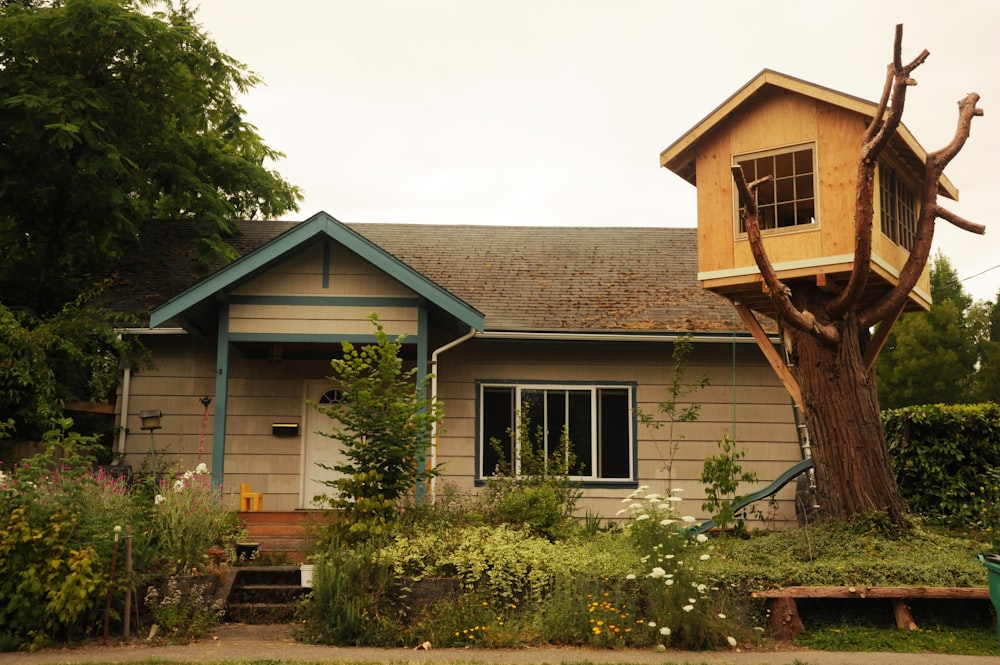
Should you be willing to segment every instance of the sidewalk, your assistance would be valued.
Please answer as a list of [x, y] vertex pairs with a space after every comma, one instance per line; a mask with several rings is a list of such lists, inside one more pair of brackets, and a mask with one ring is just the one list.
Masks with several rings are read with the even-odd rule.
[[965, 656], [922, 654], [821, 652], [791, 649], [779, 651], [733, 652], [698, 652], [638, 650], [615, 651], [568, 648], [536, 648], [509, 650], [463, 649], [433, 649], [427, 652], [408, 649], [345, 648], [302, 644], [292, 639], [290, 625], [250, 625], [232, 624], [220, 626], [211, 636], [192, 644], [175, 646], [150, 646], [140, 640], [126, 645], [112, 643], [105, 647], [100, 645], [75, 648], [53, 648], [34, 653], [0, 653], [0, 663], [15, 665], [45, 665], [104, 662], [113, 663], [133, 663], [152, 660], [201, 662], [210, 661], [290, 661], [331, 663], [364, 661], [387, 663], [449, 663], [464, 662], [559, 665], [565, 663], [699, 664], [720, 665], [917, 665], [996, 665], [1000, 660], [995, 656]]

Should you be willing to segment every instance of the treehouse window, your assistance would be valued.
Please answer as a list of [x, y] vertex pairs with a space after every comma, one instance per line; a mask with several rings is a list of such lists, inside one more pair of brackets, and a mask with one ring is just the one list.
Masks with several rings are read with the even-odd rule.
[[882, 233], [896, 244], [908, 250], [912, 249], [916, 233], [916, 197], [913, 189], [909, 184], [898, 172], [885, 162], [879, 162], [879, 189]]
[[[744, 177], [748, 183], [769, 176], [770, 180], [759, 184], [755, 191], [761, 230], [765, 232], [798, 229], [817, 223], [815, 151], [811, 145], [735, 156], [734, 163], [742, 167]], [[738, 234], [746, 234], [745, 211], [736, 194], [736, 206], [738, 222]]]
[[[635, 456], [632, 400], [633, 386], [481, 384], [479, 393], [478, 470], [477, 477], [483, 478], [495, 475], [498, 469], [517, 475], [533, 471], [523, 467], [521, 451], [531, 444], [535, 459], [551, 459], [553, 455], [563, 455], [569, 462], [568, 474], [576, 480], [588, 482], [625, 482], [634, 480]], [[568, 446], [561, 445], [564, 431], [567, 435]]]

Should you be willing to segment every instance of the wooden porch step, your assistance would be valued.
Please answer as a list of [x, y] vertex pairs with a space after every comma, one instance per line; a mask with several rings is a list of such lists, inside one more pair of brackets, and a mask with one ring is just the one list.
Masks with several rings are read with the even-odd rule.
[[328, 520], [324, 511], [317, 510], [265, 511], [241, 511], [238, 516], [248, 532], [249, 542], [259, 544], [259, 558], [273, 557], [283, 558], [300, 563], [311, 552], [312, 543], [311, 529], [317, 528]]

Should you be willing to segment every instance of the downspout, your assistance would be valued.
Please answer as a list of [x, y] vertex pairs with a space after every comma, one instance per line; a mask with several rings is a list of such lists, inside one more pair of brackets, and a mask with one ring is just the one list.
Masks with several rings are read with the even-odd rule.
[[[430, 366], [431, 373], [430, 398], [432, 406], [438, 402], [438, 379], [437, 368], [438, 356], [442, 353], [455, 347], [474, 337], [477, 333], [476, 328], [470, 328], [468, 333], [434, 350], [431, 355]], [[439, 429], [437, 421], [431, 423], [431, 440], [432, 444], [429, 468], [434, 469], [437, 465], [437, 456]], [[433, 504], [436, 498], [436, 478], [431, 477], [431, 503]]]
[[119, 427], [119, 433], [118, 444], [115, 458], [120, 458], [123, 460], [126, 452], [127, 424], [127, 420], [129, 411], [130, 393], [131, 367], [126, 363], [123, 369], [122, 386], [122, 394], [120, 402]]

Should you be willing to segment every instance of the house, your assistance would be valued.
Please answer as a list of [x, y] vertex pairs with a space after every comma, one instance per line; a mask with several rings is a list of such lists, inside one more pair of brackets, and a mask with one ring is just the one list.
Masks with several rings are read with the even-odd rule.
[[[189, 239], [194, 232], [188, 222], [161, 222], [142, 240], [151, 250], [122, 266], [107, 304], [149, 314], [149, 324], [132, 329], [150, 350], [154, 366], [125, 368], [117, 402], [121, 431], [114, 447], [137, 470], [167, 464], [182, 471], [205, 461], [230, 490], [244, 484], [263, 494], [265, 511], [309, 509], [331, 473], [316, 465], [337, 460], [336, 442], [317, 433], [331, 428], [328, 419], [306, 403], [339, 400], [339, 389], [328, 377], [342, 340], [374, 341], [369, 314], [376, 312], [390, 337], [405, 334], [405, 358], [423, 375], [434, 373], [433, 391], [444, 404], [445, 419], [430, 455], [445, 468], [436, 486], [471, 492], [495, 470], [496, 456], [487, 442], [511, 429], [518, 404], [531, 403], [550, 431], [568, 423], [584, 496], [579, 508], [610, 519], [622, 507], [621, 500], [642, 484], [662, 492], [669, 483], [684, 490], [684, 511], [704, 518], [700, 475], [704, 458], [717, 453], [717, 441], [727, 432], [748, 452], [743, 464], [766, 483], [802, 459], [794, 408], [787, 393], [726, 299], [702, 288], [697, 281], [697, 230], [692, 228], [594, 228], [377, 224], [344, 224], [322, 212], [303, 222], [240, 222], [232, 244], [242, 257], [212, 271], [198, 265]], [[673, 341], [689, 333], [695, 342], [687, 379], [707, 373], [712, 383], [687, 399], [702, 404], [700, 420], [674, 427], [672, 452], [667, 428], [655, 430], [640, 425], [637, 409], [654, 415], [671, 379]], [[794, 519], [793, 490], [786, 487], [773, 516], [777, 523]], [[160, 414], [159, 429], [143, 429], [141, 414]]]

